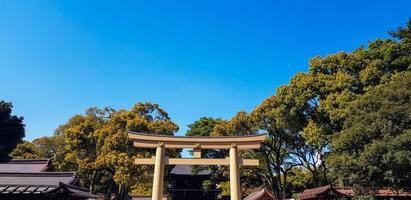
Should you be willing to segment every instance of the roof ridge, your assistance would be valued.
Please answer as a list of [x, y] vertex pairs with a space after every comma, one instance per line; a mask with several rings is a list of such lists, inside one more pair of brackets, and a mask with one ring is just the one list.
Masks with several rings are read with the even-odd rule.
[[1, 163], [0, 164], [40, 164], [47, 163], [52, 159], [13, 159], [7, 162]]
[[58, 185], [48, 184], [37, 184], [39, 185], [29, 184], [25, 185], [19, 184], [4, 184], [0, 183], [1, 188], [2, 187], [7, 186], [14, 187], [18, 187], [22, 186], [29, 187], [33, 186], [34, 187], [55, 187]]
[[69, 175], [72, 176], [76, 176], [76, 173], [74, 172], [0, 172], [0, 176], [13, 176], [17, 177], [32, 176], [65, 176]]

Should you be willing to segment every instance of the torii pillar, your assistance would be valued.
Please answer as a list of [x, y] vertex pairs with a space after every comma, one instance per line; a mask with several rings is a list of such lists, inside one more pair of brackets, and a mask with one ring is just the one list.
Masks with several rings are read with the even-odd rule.
[[239, 165], [238, 150], [236, 145], [232, 145], [234, 146], [230, 147], [229, 154], [230, 163], [229, 167], [230, 171], [230, 194], [231, 200], [240, 200], [241, 198], [240, 182], [239, 169]]
[[160, 200], [162, 199], [163, 187], [163, 182], [165, 163], [165, 158], [164, 153], [165, 155], [165, 149], [163, 144], [159, 144], [156, 150], [155, 164], [153, 181], [152, 194], [152, 199], [155, 200]]
[[[267, 135], [236, 136], [214, 137], [186, 137], [157, 135], [153, 135], [131, 132], [129, 132], [129, 139], [133, 141], [135, 147], [146, 148], [156, 148], [156, 155], [151, 158], [139, 158], [135, 160], [135, 164], [139, 165], [148, 164], [155, 164], [154, 174], [152, 196], [152, 200], [161, 200], [163, 193], [164, 169], [165, 165], [229, 165], [230, 171], [230, 192], [231, 200], [240, 200], [241, 196], [239, 166], [258, 166], [260, 161], [253, 159], [243, 159], [238, 157], [238, 149], [259, 149], [261, 144], [265, 139]], [[169, 158], [165, 156], [165, 148], [179, 149], [186, 148], [190, 148], [194, 150], [194, 158]], [[201, 149], [229, 149], [229, 158], [217, 159], [209, 159], [201, 158]]]

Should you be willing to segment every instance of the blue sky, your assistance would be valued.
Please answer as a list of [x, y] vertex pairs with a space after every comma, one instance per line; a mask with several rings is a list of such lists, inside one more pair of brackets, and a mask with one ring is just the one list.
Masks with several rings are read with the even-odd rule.
[[229, 118], [241, 110], [250, 111], [264, 99], [274, 93], [276, 87], [287, 82], [295, 73], [308, 70], [308, 59], [319, 54], [323, 56], [340, 51], [350, 51], [378, 37], [386, 38], [388, 30], [404, 25], [411, 14], [411, 1], [292, 1], [270, 1], [266, 0], [250, 1], [212, 1], [85, 1], [81, 0], [59, 1], [28, 0], [14, 1], [0, 0], [0, 99], [13, 102], [15, 114], [24, 116], [26, 125], [26, 139], [31, 140], [38, 137], [52, 134], [54, 129], [65, 122], [72, 116], [92, 106], [130, 109], [136, 102], [148, 101], [160, 104], [180, 127], [179, 134], [184, 134], [188, 124], [203, 116]]

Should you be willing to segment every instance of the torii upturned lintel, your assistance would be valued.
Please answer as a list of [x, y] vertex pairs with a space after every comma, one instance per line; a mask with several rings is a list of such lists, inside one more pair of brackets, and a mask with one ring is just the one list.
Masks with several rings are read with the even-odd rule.
[[266, 136], [265, 134], [256, 135], [238, 136], [228, 136], [206, 137], [184, 136], [153, 135], [152, 134], [140, 133], [129, 131], [128, 134], [128, 138], [134, 142], [134, 147], [147, 148], [156, 148], [160, 143], [164, 144], [165, 148], [171, 148], [175, 149], [190, 148], [194, 149], [198, 148], [203, 149], [230, 149], [234, 145], [236, 145], [238, 149], [259, 149]]

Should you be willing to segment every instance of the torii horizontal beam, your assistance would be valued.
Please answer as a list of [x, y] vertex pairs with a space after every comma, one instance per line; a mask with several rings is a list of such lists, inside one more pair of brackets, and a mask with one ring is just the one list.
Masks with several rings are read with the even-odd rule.
[[[165, 157], [164, 165], [169, 165], [226, 165], [230, 165], [230, 161], [228, 157], [220, 159], [216, 159], [194, 158], [173, 158]], [[151, 157], [153, 158], [139, 158], [135, 159], [135, 164], [138, 165], [154, 165], [155, 163], [155, 156]], [[259, 164], [259, 160], [253, 159], [245, 159], [239, 158], [239, 165], [246, 166], [258, 166]]]

